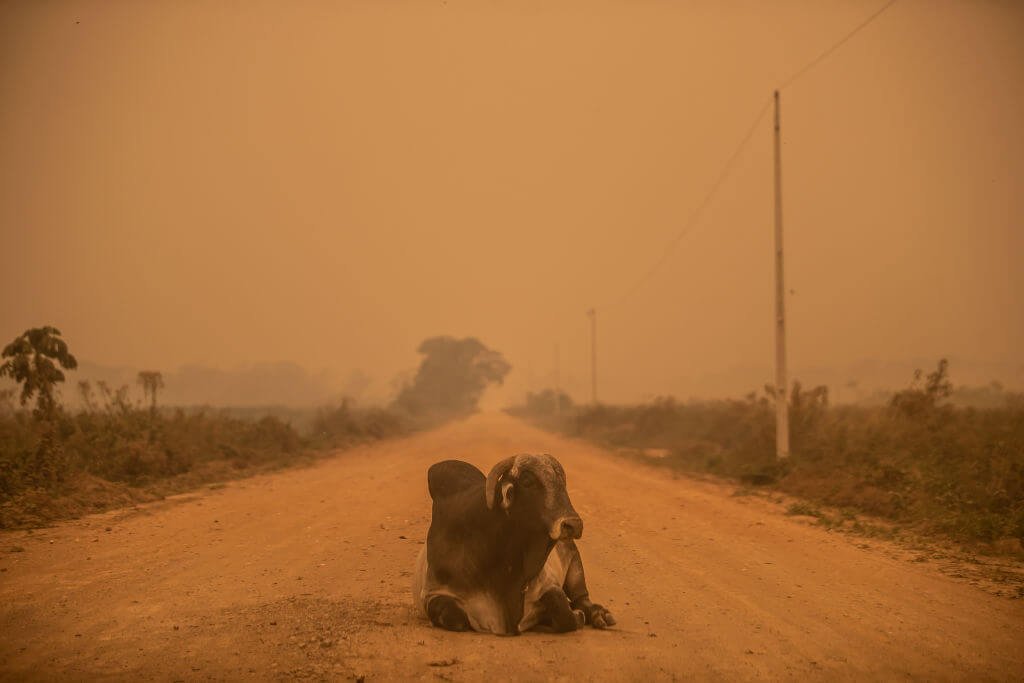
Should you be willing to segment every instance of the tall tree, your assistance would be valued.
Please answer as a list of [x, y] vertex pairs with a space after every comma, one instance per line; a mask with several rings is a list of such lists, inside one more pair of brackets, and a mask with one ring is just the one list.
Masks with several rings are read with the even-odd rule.
[[23, 407], [35, 396], [37, 405], [33, 412], [37, 419], [50, 419], [57, 412], [56, 388], [58, 383], [65, 381], [65, 376], [61, 369], [77, 369], [77, 360], [69, 353], [67, 344], [62, 338], [59, 330], [50, 326], [28, 329], [4, 348], [1, 357], [7, 360], [0, 366], [0, 376], [7, 376], [22, 385], [20, 402]]
[[151, 401], [150, 412], [155, 415], [157, 402], [157, 392], [165, 386], [160, 371], [139, 371], [137, 377], [137, 383], [141, 385], [144, 393]]
[[501, 353], [490, 349], [475, 338], [458, 339], [446, 336], [430, 338], [421, 343], [418, 352], [424, 356], [414, 379], [403, 387], [395, 401], [397, 405], [411, 413], [439, 418], [457, 417], [474, 413], [478, 408], [478, 403], [489, 383], [501, 384], [511, 367]]

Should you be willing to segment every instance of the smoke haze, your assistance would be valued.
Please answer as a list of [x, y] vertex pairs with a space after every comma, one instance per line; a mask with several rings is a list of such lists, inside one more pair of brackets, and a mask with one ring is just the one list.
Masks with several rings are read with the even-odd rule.
[[[180, 3], [103, 1], [11, 2], [0, 5], [0, 218], [4, 258], [0, 305], [0, 343], [38, 324], [57, 325], [78, 358], [101, 366], [161, 370], [171, 379], [208, 374], [262, 366], [276, 403], [318, 401], [341, 394], [352, 377], [372, 378], [371, 396], [387, 397], [393, 377], [416, 367], [418, 344], [432, 335], [473, 336], [504, 355], [514, 368], [496, 402], [551, 384], [557, 345], [562, 385], [579, 400], [589, 396], [589, 307], [598, 309], [600, 397], [611, 402], [658, 394], [721, 395], [754, 389], [770, 379], [773, 357], [771, 130], [767, 115], [700, 221], [656, 273], [625, 297], [695, 210], [773, 89], [878, 7], [874, 2], [623, 3], [322, 2]], [[790, 376], [806, 383], [901, 385], [913, 370], [948, 355], [954, 382], [1024, 384], [1024, 229], [1024, 5], [905, 0], [781, 93]], [[244, 385], [183, 396], [217, 402], [253, 392]]]

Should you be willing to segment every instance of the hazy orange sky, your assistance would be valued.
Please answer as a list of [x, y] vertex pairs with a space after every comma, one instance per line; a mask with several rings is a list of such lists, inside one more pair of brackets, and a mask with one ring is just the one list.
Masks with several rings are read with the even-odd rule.
[[[771, 131], [767, 115], [694, 232], [682, 240], [661, 270], [624, 301], [621, 297], [658, 258], [705, 194], [774, 88], [881, 6], [878, 1], [794, 2], [176, 2], [32, 1], [0, 3], [0, 220], [3, 250], [0, 338], [4, 343], [30, 325], [56, 324], [79, 358], [105, 364], [172, 370], [189, 362], [221, 367], [284, 359], [341, 376], [360, 367], [385, 391], [391, 376], [415, 364], [418, 341], [434, 334], [474, 335], [505, 354], [514, 367], [509, 392], [546, 383], [559, 344], [565, 382], [580, 399], [587, 394], [587, 307], [598, 307], [601, 395], [608, 400], [732, 390], [714, 378], [739, 374], [755, 388], [770, 378], [773, 356]], [[782, 93], [784, 192], [791, 376], [807, 378], [866, 359], [935, 359], [945, 355], [1007, 371], [1010, 385], [1024, 379], [1024, 3], [991, 1], [902, 0]]]

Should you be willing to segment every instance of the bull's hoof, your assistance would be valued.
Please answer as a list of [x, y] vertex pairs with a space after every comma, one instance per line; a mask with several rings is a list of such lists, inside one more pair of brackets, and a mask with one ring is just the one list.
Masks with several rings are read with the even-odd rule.
[[447, 612], [440, 617], [439, 622], [440, 626], [448, 630], [460, 632], [471, 630], [471, 626], [465, 613], [460, 610], [455, 610]]
[[600, 605], [591, 603], [586, 609], [586, 621], [595, 628], [604, 629], [615, 625], [616, 621], [612, 614], [607, 609]]
[[579, 611], [571, 608], [570, 603], [564, 592], [558, 588], [554, 588], [545, 593], [540, 600], [544, 607], [547, 619], [550, 623], [553, 632], [562, 633], [574, 631], [582, 626]]

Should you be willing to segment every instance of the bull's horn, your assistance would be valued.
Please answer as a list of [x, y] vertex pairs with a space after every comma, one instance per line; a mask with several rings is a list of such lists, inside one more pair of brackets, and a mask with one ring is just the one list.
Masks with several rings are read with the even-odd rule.
[[511, 469], [517, 457], [513, 456], [505, 459], [496, 464], [487, 476], [485, 483], [485, 496], [486, 504], [488, 509], [493, 509], [498, 481]]

